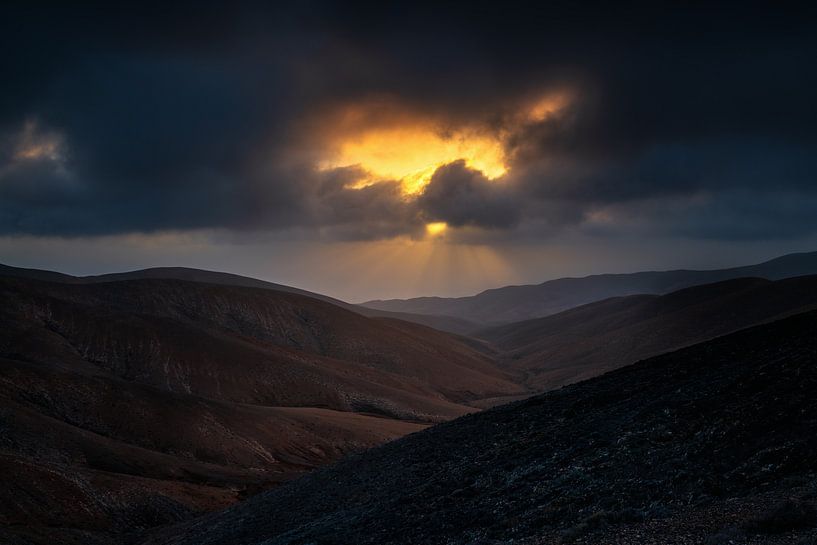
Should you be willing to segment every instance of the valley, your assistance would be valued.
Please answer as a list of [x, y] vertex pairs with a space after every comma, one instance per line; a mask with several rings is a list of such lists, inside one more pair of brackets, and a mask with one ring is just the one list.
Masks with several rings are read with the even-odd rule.
[[[509, 489], [489, 490], [511, 472], [529, 483], [534, 460], [552, 460], [537, 471], [568, 471], [548, 468], [558, 458], [602, 455], [591, 429], [613, 430], [633, 417], [606, 422], [605, 401], [594, 401], [598, 383], [627, 403], [665, 402], [667, 393], [630, 394], [659, 387], [658, 375], [672, 372], [728, 341], [709, 340], [747, 327], [794, 328], [800, 336], [787, 342], [764, 333], [754, 365], [763, 365], [769, 350], [804, 348], [797, 361], [811, 361], [806, 332], [817, 308], [817, 276], [803, 276], [779, 280], [743, 278], [685, 288], [665, 295], [626, 295], [609, 298], [545, 317], [478, 330], [466, 337], [389, 315], [371, 315], [345, 303], [219, 273], [174, 269], [81, 279], [40, 271], [7, 268], [0, 280], [0, 426], [3, 430], [0, 454], [4, 483], [0, 537], [13, 544], [136, 543], [146, 534], [150, 543], [188, 543], [158, 528], [182, 528], [182, 536], [212, 519], [197, 517], [238, 505], [236, 513], [248, 513], [263, 501], [293, 503], [292, 490], [307, 503], [297, 509], [308, 518], [312, 506], [346, 505], [342, 491], [320, 483], [321, 476], [358, 466], [352, 482], [338, 486], [379, 506], [398, 517], [389, 527], [408, 524], [408, 516], [429, 520], [424, 532], [437, 532], [431, 513], [402, 514], [399, 505], [454, 505], [455, 489], [448, 498], [428, 496], [442, 485], [411, 483], [431, 467], [447, 467], [452, 479], [470, 482], [455, 468], [470, 466], [487, 495], [462, 493], [481, 502], [511, 494]], [[528, 521], [510, 534], [489, 523], [483, 536], [519, 536], [548, 543], [563, 539], [564, 521], [597, 508], [584, 501], [569, 507], [570, 517], [558, 509], [537, 523], [552, 532], [534, 532]], [[443, 534], [380, 536], [388, 543], [427, 543], [466, 534], [443, 516]], [[253, 543], [250, 537], [209, 531], [189, 543]], [[370, 462], [385, 442], [384, 452], [407, 448], [405, 461]], [[368, 489], [367, 481], [382, 483], [389, 497], [432, 488], [394, 503]], [[319, 543], [367, 543], [363, 536], [381, 535], [362, 524], [360, 533]], [[593, 418], [581, 424], [559, 416], [571, 397], [575, 418]], [[501, 516], [517, 521], [532, 516], [527, 506]], [[616, 513], [637, 502], [618, 493]], [[720, 372], [701, 363], [695, 381]], [[260, 541], [270, 530], [242, 523]], [[618, 522], [637, 525], [653, 518], [648, 513]], [[729, 341], [744, 357], [749, 359], [749, 343]], [[399, 467], [413, 468], [389, 481], [388, 473]], [[672, 513], [694, 508], [694, 504], [673, 504]], [[464, 449], [458, 462], [440, 459], [457, 451]], [[274, 525], [307, 525], [305, 517]], [[591, 532], [603, 532], [613, 521], [603, 521]], [[638, 417], [632, 425], [659, 429]], [[499, 450], [482, 453], [476, 440]], [[736, 333], [723, 339], [748, 339], [752, 334]], [[513, 459], [514, 468], [487, 459]], [[558, 479], [547, 486], [579, 486]], [[308, 522], [310, 536], [324, 523]], [[673, 513], [655, 524], [675, 524]], [[745, 501], [761, 502], [754, 488]], [[666, 431], [668, 439], [692, 432]], [[467, 521], [471, 515], [457, 514], [453, 520]], [[565, 496], [561, 488], [544, 497]], [[534, 416], [524, 412], [547, 406]], [[468, 535], [483, 535], [476, 525]]]

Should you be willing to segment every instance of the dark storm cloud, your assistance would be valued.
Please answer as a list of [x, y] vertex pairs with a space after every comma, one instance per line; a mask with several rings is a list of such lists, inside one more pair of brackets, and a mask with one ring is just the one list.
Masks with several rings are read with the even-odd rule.
[[[569, 224], [607, 231], [630, 226], [711, 238], [787, 236], [817, 232], [817, 221], [806, 212], [817, 196], [817, 76], [814, 14], [769, 6], [713, 4], [698, 8], [617, 5], [613, 7], [493, 3], [374, 5], [310, 2], [284, 7], [210, 3], [79, 8], [21, 3], [5, 4], [0, 15], [3, 84], [0, 93], [0, 233], [75, 235], [200, 228], [255, 229], [308, 228], [334, 238], [377, 238], [421, 232], [423, 220], [506, 230], [537, 224], [549, 232]], [[458, 162], [441, 168], [420, 198], [407, 202], [392, 181], [357, 188], [358, 171], [316, 172], [315, 159], [300, 145], [299, 124], [327, 107], [379, 95], [396, 97], [407, 108], [455, 123], [468, 122], [503, 134], [511, 169], [501, 182], [491, 182]], [[552, 88], [570, 88], [575, 96], [565, 111], [537, 122], [520, 122], [507, 113], [521, 97]], [[35, 127], [36, 139], [59, 138], [59, 154], [22, 153], [21, 139], [26, 127]], [[611, 221], [601, 227], [591, 221], [603, 210]]]
[[416, 234], [422, 231], [423, 225], [414, 207], [406, 204], [403, 199], [400, 183], [393, 181], [387, 181], [356, 188], [348, 187], [363, 178], [364, 173], [357, 168], [352, 167], [331, 170], [316, 177], [315, 190], [308, 196], [306, 216], [300, 225], [329, 228], [334, 238], [360, 240], [387, 238], [405, 234]]
[[515, 199], [512, 191], [504, 186], [489, 180], [479, 171], [466, 167], [465, 161], [457, 161], [438, 168], [416, 203], [429, 221], [442, 221], [453, 227], [470, 226], [489, 228], [504, 228], [512, 226], [517, 221], [520, 210], [520, 203]]

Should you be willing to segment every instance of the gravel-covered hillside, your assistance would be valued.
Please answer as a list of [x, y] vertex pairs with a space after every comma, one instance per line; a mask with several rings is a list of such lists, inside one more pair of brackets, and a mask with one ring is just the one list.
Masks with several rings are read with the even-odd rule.
[[638, 363], [592, 380], [434, 427], [350, 458], [229, 509], [154, 535], [146, 544], [228, 545], [470, 544], [583, 542], [593, 543], [812, 543], [809, 533], [815, 523], [813, 478], [817, 465], [817, 315], [812, 312], [743, 331]]

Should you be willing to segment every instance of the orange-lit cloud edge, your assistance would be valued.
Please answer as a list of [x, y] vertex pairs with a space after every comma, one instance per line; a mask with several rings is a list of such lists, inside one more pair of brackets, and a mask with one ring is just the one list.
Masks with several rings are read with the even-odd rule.
[[[462, 159], [467, 167], [479, 171], [488, 179], [500, 182], [510, 169], [506, 148], [508, 129], [485, 126], [477, 122], [456, 123], [413, 111], [393, 99], [342, 105], [325, 117], [319, 145], [317, 169], [324, 171], [354, 166], [361, 170], [361, 176], [347, 187], [357, 189], [385, 181], [399, 181], [404, 199], [411, 200], [422, 194], [438, 167]], [[572, 94], [564, 89], [540, 94], [518, 101], [505, 121], [514, 126], [544, 122], [557, 115], [571, 103]], [[449, 227], [443, 222], [427, 223], [425, 231], [426, 238], [438, 239], [444, 236]]]

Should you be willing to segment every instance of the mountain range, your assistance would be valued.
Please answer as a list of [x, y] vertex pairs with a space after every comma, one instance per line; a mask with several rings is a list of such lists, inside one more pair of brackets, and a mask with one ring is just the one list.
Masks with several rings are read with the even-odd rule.
[[[719, 467], [709, 475], [698, 465], [680, 484], [638, 477], [628, 455], [655, 461], [663, 470], [694, 467], [689, 448], [703, 449], [707, 465], [740, 450], [740, 464], [789, 464], [803, 453], [787, 446], [814, 423], [807, 403], [801, 416], [791, 412], [800, 396], [791, 373], [811, 384], [817, 275], [784, 279], [736, 278], [659, 294], [623, 295], [596, 301], [544, 317], [474, 330], [466, 337], [297, 289], [230, 274], [179, 268], [153, 269], [90, 278], [4, 266], [0, 271], [0, 403], [0, 543], [34, 545], [172, 543], [367, 543], [379, 536], [380, 543], [551, 543], [566, 536], [601, 535], [620, 522], [641, 533], [647, 520], [674, 525], [714, 504], [726, 514], [717, 524], [737, 515], [720, 500], [727, 496], [747, 510], [763, 507], [787, 491], [808, 494], [771, 476], [768, 484], [731, 488], [738, 470]], [[718, 448], [716, 439], [740, 433], [755, 422], [771, 439], [766, 453], [753, 438], [741, 452], [734, 437]], [[804, 272], [808, 258], [785, 256], [764, 269], [767, 275]], [[754, 408], [753, 390], [741, 390], [755, 374], [770, 383]], [[764, 420], [775, 398], [794, 426], [784, 430], [780, 415]], [[537, 515], [520, 507], [514, 489], [536, 500]], [[728, 399], [722, 417], [703, 399]], [[544, 395], [482, 412], [486, 408], [550, 390]], [[628, 489], [647, 486], [644, 498], [631, 498]], [[413, 515], [424, 533], [404, 528]], [[671, 500], [655, 492], [664, 486], [678, 496]], [[596, 493], [610, 494], [608, 503], [587, 499]], [[581, 502], [564, 492], [578, 486]], [[661, 420], [660, 408], [671, 410], [671, 421]], [[333, 538], [328, 531], [334, 524], [344, 528]], [[645, 450], [665, 444], [676, 451]], [[300, 514], [282, 513], [290, 503]], [[804, 479], [802, 467], [791, 475]]]
[[637, 295], [611, 298], [581, 306], [546, 317], [486, 329], [473, 334], [496, 347], [504, 369], [522, 373], [528, 386], [535, 390], [546, 390], [595, 376], [630, 363], [699, 342], [746, 327], [817, 308], [817, 276], [804, 276], [770, 282], [760, 278], [742, 278], [687, 288], [664, 295]]
[[375, 300], [362, 303], [364, 307], [384, 311], [427, 315], [450, 316], [485, 325], [498, 325], [547, 316], [581, 305], [612, 297], [640, 294], [665, 294], [688, 287], [736, 278], [753, 277], [774, 280], [798, 276], [817, 274], [817, 252], [786, 255], [755, 265], [715, 270], [679, 270], [622, 274], [605, 274], [576, 278], [562, 278], [535, 285], [509, 286], [487, 290], [473, 296], [453, 298], [431, 297], [421, 297], [409, 299]]
[[579, 278], [561, 278], [534, 285], [508, 286], [486, 290], [473, 296], [453, 298], [433, 297], [368, 301], [360, 304], [353, 304], [325, 295], [293, 287], [229, 273], [178, 267], [160, 267], [126, 272], [87, 276], [73, 276], [57, 272], [0, 265], [0, 276], [12, 276], [64, 283], [79, 284], [145, 279], [170, 279], [286, 291], [325, 301], [366, 316], [395, 318], [462, 335], [468, 335], [487, 327], [547, 316], [578, 306], [612, 297], [647, 294], [665, 294], [688, 287], [738, 278], [751, 277], [773, 280], [817, 274], [817, 251], [784, 255], [759, 264], [716, 270], [677, 270], [595, 275]]

